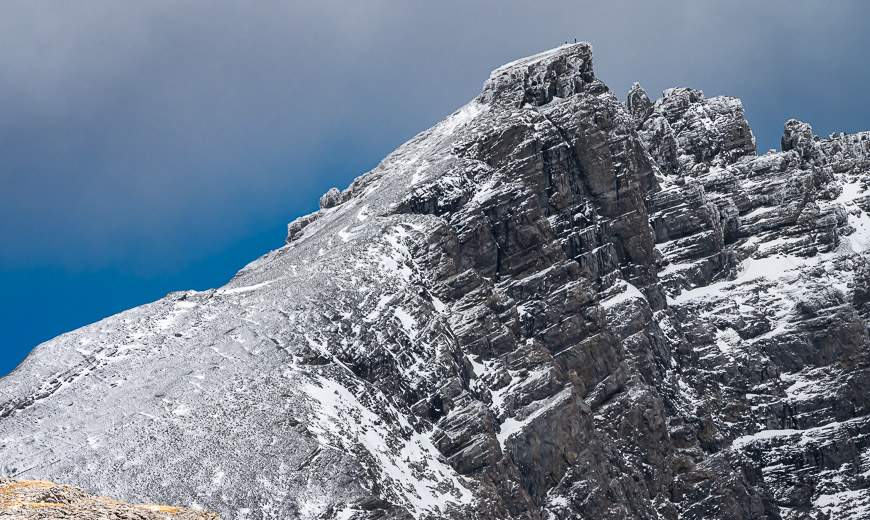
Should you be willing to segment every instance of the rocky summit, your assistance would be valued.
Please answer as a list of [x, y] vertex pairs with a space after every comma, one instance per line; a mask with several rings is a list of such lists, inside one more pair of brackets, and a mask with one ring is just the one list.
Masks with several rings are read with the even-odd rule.
[[655, 102], [636, 84], [623, 101], [594, 75], [590, 44], [565, 45], [493, 70], [477, 98], [401, 147], [343, 191], [333, 189], [321, 199], [321, 210], [290, 222], [286, 245], [250, 263], [221, 289], [176, 293], [43, 343], [0, 386], [0, 461], [11, 475], [59, 481], [130, 501], [182, 504], [218, 512], [225, 519], [520, 519], [533, 520], [870, 519], [870, 337], [870, 133], [818, 137], [807, 122], [786, 121], [781, 151], [758, 155], [740, 100], [683, 88], [668, 89]]

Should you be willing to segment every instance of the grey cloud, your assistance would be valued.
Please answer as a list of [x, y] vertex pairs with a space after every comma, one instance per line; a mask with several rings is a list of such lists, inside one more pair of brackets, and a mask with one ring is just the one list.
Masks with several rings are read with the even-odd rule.
[[786, 116], [806, 117], [821, 131], [870, 127], [870, 110], [858, 102], [870, 77], [862, 55], [868, 47], [866, 3], [742, 2], [439, 2], [290, 2], [176, 1], [122, 2], [95, 0], [84, 3], [6, 1], [0, 9], [0, 183], [0, 232], [11, 246], [0, 249], [0, 262], [15, 264], [50, 259], [98, 264], [168, 254], [184, 256], [184, 249], [219, 250], [221, 241], [272, 220], [285, 220], [313, 205], [319, 192], [332, 184], [343, 185], [405, 139], [439, 119], [476, 94], [488, 71], [501, 63], [577, 37], [595, 44], [597, 73], [620, 95], [637, 79], [653, 94], [678, 83], [742, 97], [763, 146], [774, 144]]

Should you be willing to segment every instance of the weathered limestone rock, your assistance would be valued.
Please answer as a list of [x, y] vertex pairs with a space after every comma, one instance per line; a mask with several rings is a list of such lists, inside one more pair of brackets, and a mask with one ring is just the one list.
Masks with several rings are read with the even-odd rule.
[[320, 209], [326, 209], [331, 208], [343, 202], [342, 199], [342, 192], [338, 188], [334, 187], [321, 196], [320, 201]]

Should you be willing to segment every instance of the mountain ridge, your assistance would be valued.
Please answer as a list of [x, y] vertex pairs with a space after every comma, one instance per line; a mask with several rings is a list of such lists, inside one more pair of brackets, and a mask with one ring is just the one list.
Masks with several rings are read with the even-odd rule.
[[321, 210], [289, 223], [286, 245], [250, 263], [219, 290], [178, 292], [46, 342], [0, 384], [0, 458], [28, 478], [50, 478], [128, 500], [201, 505], [228, 518], [784, 518], [861, 517], [870, 507], [866, 398], [867, 348], [870, 140], [867, 133], [817, 138], [808, 124], [791, 120], [784, 127], [783, 151], [759, 156], [739, 100], [686, 88], [667, 89], [654, 103], [637, 84], [622, 104], [593, 73], [591, 45], [583, 43], [559, 47], [494, 69], [478, 97], [403, 145], [343, 191], [331, 190], [321, 198]]

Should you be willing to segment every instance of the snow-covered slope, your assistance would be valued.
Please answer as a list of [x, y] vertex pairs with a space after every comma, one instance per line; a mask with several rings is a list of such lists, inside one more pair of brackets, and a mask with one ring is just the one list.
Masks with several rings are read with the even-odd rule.
[[624, 106], [593, 74], [590, 45], [575, 43], [494, 70], [478, 98], [405, 144], [344, 191], [332, 190], [321, 199], [321, 210], [289, 224], [287, 244], [246, 266], [227, 286], [211, 291], [177, 293], [46, 342], [0, 384], [0, 465], [25, 478], [47, 478], [133, 501], [199, 505], [233, 519], [287, 518], [686, 519], [719, 518], [865, 518], [870, 504], [867, 398], [868, 247], [870, 243], [870, 134], [815, 137], [807, 124], [788, 121], [781, 153], [758, 156], [739, 101], [675, 88], [653, 103], [638, 85]]

